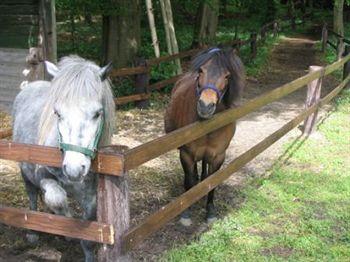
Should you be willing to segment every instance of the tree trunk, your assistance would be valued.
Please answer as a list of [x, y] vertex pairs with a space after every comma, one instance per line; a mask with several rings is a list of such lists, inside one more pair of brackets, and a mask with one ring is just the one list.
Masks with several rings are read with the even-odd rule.
[[306, 3], [307, 5], [306, 0], [302, 0], [301, 3], [301, 8], [302, 14], [305, 14], [306, 12]]
[[102, 39], [103, 43], [103, 55], [102, 60], [103, 64], [112, 61], [115, 68], [119, 68], [129, 66], [134, 59], [139, 49], [141, 40], [140, 0], [132, 0], [128, 1], [120, 0], [114, 0], [112, 3], [119, 7], [120, 12], [118, 14], [107, 16], [103, 16], [103, 35]]
[[205, 1], [201, 1], [197, 14], [197, 22], [195, 26], [194, 33], [194, 39], [192, 45], [193, 47], [202, 46], [206, 43], [213, 43], [215, 39], [218, 22], [219, 7], [220, 3], [219, 0], [211, 0], [210, 5]]
[[152, 0], [146, 0], [146, 4], [148, 17], [150, 29], [151, 31], [152, 40], [152, 44], [154, 48], [155, 56], [158, 57], [160, 56], [159, 42], [158, 41], [157, 35], [154, 18], [152, 3]]
[[169, 25], [168, 23], [166, 10], [164, 0], [160, 0], [161, 9], [162, 13], [163, 20], [165, 32], [166, 40], [168, 54], [172, 54], [172, 46], [170, 38]]
[[295, 13], [295, 5], [293, 0], [288, 0], [288, 15], [290, 18], [294, 17]]
[[[175, 31], [175, 28], [173, 20], [172, 9], [170, 0], [160, 0], [161, 7], [164, 24], [166, 34], [166, 38], [168, 50], [169, 55], [170, 54], [174, 54], [179, 52]], [[179, 59], [175, 60], [177, 74], [181, 74], [182, 72], [181, 64]]]
[[334, 3], [334, 9], [333, 26], [333, 30], [337, 33], [343, 36], [344, 34], [343, 14], [344, 1], [345, 0], [335, 0]]

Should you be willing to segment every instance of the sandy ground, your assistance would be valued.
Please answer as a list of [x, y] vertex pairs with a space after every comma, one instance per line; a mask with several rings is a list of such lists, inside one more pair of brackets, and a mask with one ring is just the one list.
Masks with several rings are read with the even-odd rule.
[[[145, 164], [137, 169], [130, 172], [131, 205], [132, 225], [136, 225], [149, 215], [174, 199], [183, 192], [182, 182], [183, 174], [178, 157], [178, 152], [174, 150]], [[248, 81], [244, 96], [243, 102], [306, 74], [309, 65], [320, 65], [314, 40], [300, 36], [292, 38], [285, 38], [278, 44], [274, 48], [267, 66], [258, 81]], [[302, 89], [239, 120], [236, 133], [227, 151], [225, 165], [280, 127], [295, 116], [303, 109], [306, 91]], [[49, 259], [65, 261], [80, 261], [82, 256], [78, 243], [73, 242], [68, 244], [62, 238], [50, 236], [43, 234], [38, 247], [32, 247], [24, 241], [25, 230], [15, 229], [0, 225], [0, 261], [45, 261]], [[233, 175], [222, 185], [216, 190], [216, 204], [219, 214], [219, 218], [223, 218], [227, 212], [244, 204], [244, 195], [239, 191], [250, 178], [267, 176], [271, 167], [278, 160], [286, 157], [282, 155], [286, 141], [296, 140], [300, 138], [301, 133], [299, 129], [294, 129], [284, 137], [238, 172]], [[165, 96], [156, 96], [157, 103], [147, 110], [134, 109], [126, 111], [120, 110], [117, 114], [117, 131], [113, 138], [113, 143], [122, 144], [133, 147], [163, 135], [163, 118], [164, 106], [169, 98]], [[176, 218], [130, 253], [134, 261], [152, 261], [157, 259], [169, 248], [186, 243], [196, 238], [209, 227], [205, 222], [204, 201], [202, 200], [193, 207], [193, 226], [186, 228], [181, 226]], [[0, 160], [0, 203], [13, 206], [28, 206], [16, 163]], [[331, 77], [327, 77], [324, 82], [323, 93], [327, 92], [336, 85], [336, 81]], [[1, 120], [0, 128], [8, 125], [10, 118], [0, 114]], [[326, 116], [326, 111], [322, 110], [320, 116]]]

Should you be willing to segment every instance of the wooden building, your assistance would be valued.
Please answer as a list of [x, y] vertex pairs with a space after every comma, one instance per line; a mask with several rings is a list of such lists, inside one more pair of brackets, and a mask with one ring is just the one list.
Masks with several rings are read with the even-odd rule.
[[[34, 47], [38, 47], [40, 51], [41, 57], [35, 58], [41, 63], [44, 59], [56, 62], [57, 51], [56, 41], [55, 1], [53, 0], [1, 0], [0, 3], [0, 110], [10, 111], [12, 103], [15, 97], [20, 90], [20, 83], [26, 79], [22, 72], [26, 67], [31, 66], [26, 63], [26, 58], [29, 52], [29, 48]], [[40, 78], [44, 79], [44, 73], [42, 73]]]

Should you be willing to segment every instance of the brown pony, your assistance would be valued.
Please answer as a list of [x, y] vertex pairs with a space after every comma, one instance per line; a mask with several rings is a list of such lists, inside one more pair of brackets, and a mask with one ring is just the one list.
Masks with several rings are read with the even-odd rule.
[[[187, 73], [176, 83], [171, 96], [171, 100], [165, 115], [165, 132], [170, 132], [199, 120], [203, 120], [211, 118], [216, 113], [234, 107], [237, 100], [240, 96], [244, 86], [245, 75], [242, 62], [232, 49], [223, 49], [215, 47], [201, 52], [193, 59], [191, 71]], [[218, 170], [224, 162], [225, 156], [225, 152], [235, 132], [235, 123], [232, 123], [187, 144], [179, 148], [180, 150], [180, 159], [185, 174], [184, 183], [185, 190], [188, 190], [199, 182], [197, 167], [197, 162], [202, 160], [202, 168], [201, 181]], [[207, 222], [213, 222], [216, 218], [216, 213], [213, 202], [214, 196], [214, 190], [208, 193], [207, 204]], [[191, 225], [190, 213], [189, 209], [182, 213], [180, 222], [186, 226]]]

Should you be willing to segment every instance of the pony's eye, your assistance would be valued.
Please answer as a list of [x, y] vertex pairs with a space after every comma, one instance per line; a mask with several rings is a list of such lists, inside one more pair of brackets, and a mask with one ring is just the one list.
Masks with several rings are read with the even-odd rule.
[[101, 112], [99, 111], [95, 113], [93, 117], [94, 120], [98, 119], [101, 114]]
[[198, 70], [199, 75], [200, 74], [204, 72], [203, 71], [200, 67]]

